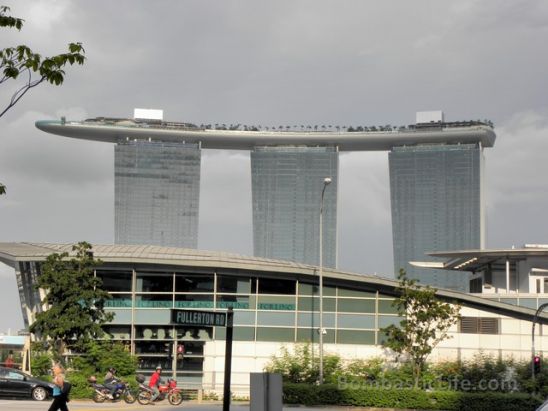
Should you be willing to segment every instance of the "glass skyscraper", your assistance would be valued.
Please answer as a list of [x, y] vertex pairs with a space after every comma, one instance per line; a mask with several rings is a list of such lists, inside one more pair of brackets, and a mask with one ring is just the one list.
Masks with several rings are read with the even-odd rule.
[[442, 145], [438, 144], [403, 147], [394, 147], [389, 153], [392, 223], [394, 259], [394, 268], [396, 273], [404, 267], [409, 277], [419, 279], [420, 283], [463, 291], [468, 291], [468, 277], [461, 273], [447, 271], [415, 268], [407, 262], [412, 261], [436, 261], [424, 253], [434, 251], [458, 250], [483, 248], [484, 243], [484, 228], [482, 186], [483, 151], [480, 144]]
[[321, 196], [325, 177], [332, 177], [332, 182], [326, 188], [324, 199], [323, 226], [323, 262], [325, 267], [337, 267], [337, 202], [338, 180], [338, 150], [334, 147], [255, 147], [251, 152], [253, 227], [254, 256], [285, 260], [314, 265], [319, 265], [319, 219]]
[[170, 246], [189, 248], [197, 248], [199, 204], [201, 152], [198, 144], [193, 144], [140, 141], [128, 141], [115, 145], [115, 243], [120, 244], [133, 244]]

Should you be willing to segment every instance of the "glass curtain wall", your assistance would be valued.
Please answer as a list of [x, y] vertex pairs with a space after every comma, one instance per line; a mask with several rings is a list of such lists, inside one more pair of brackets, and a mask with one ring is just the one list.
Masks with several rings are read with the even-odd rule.
[[321, 195], [324, 184], [324, 178], [331, 177], [332, 182], [325, 190], [323, 222], [323, 264], [327, 267], [337, 267], [337, 203], [338, 181], [338, 152], [336, 147], [255, 147], [251, 152], [254, 256], [319, 265], [319, 218]]
[[199, 146], [195, 144], [136, 141], [129, 141], [115, 145], [115, 244], [137, 244], [197, 248], [201, 154]]
[[[170, 325], [170, 308], [222, 310], [234, 307], [234, 341], [280, 342], [318, 342], [319, 308], [318, 286], [311, 283], [293, 280], [223, 272], [192, 272], [104, 269], [95, 273], [103, 279], [103, 285], [114, 298], [107, 303], [108, 309], [115, 313], [115, 319], [106, 329], [112, 339], [123, 341], [139, 358], [139, 371], [149, 375], [158, 364], [168, 372], [174, 372], [178, 379], [188, 384], [200, 384], [203, 373], [204, 345], [208, 341], [225, 339], [226, 331], [224, 327], [210, 327], [196, 328]], [[399, 321], [392, 305], [392, 298], [373, 291], [360, 291], [347, 288], [325, 285], [324, 290], [324, 327], [328, 331], [324, 339], [325, 343], [378, 345], [382, 338], [378, 329]]]
[[419, 269], [410, 265], [408, 261], [436, 261], [433, 257], [426, 256], [426, 252], [477, 249], [483, 246], [482, 234], [484, 230], [482, 195], [482, 168], [483, 156], [481, 146], [472, 144], [459, 145], [433, 145], [402, 147], [395, 147], [389, 154], [392, 223], [394, 256], [394, 269], [396, 273], [403, 267], [411, 278], [416, 278], [423, 284], [467, 292], [470, 280], [466, 274], [441, 270]]

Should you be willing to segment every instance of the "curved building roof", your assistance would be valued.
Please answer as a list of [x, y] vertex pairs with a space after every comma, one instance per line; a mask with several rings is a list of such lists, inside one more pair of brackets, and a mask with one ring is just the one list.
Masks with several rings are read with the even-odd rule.
[[171, 142], [199, 143], [202, 148], [215, 149], [250, 150], [257, 146], [301, 145], [306, 146], [337, 146], [340, 151], [387, 151], [393, 147], [422, 144], [455, 144], [480, 143], [485, 147], [493, 147], [496, 137], [492, 127], [478, 124], [458, 127], [429, 127], [396, 131], [341, 132], [311, 131], [256, 131], [208, 129], [182, 126], [178, 122], [175, 126], [153, 124], [123, 120], [110, 122], [100, 121], [36, 121], [36, 127], [45, 132], [73, 138], [114, 143], [130, 140], [153, 140]]
[[[228, 253], [175, 248], [170, 247], [134, 245], [93, 245], [93, 255], [106, 263], [137, 264], [171, 267], [207, 267], [217, 270], [233, 270], [241, 275], [244, 270], [259, 276], [264, 276], [274, 273], [281, 278], [296, 279], [314, 281], [318, 280], [318, 267], [298, 263], [237, 255]], [[535, 310], [496, 301], [469, 294], [438, 288], [437, 295], [441, 298], [451, 302], [455, 301], [465, 306], [515, 318], [531, 321], [535, 314]], [[31, 243], [0, 243], [0, 261], [15, 267], [19, 262], [44, 261], [51, 253], [71, 252], [73, 244]], [[377, 290], [384, 294], [396, 296], [399, 282], [395, 280], [371, 275], [363, 275], [324, 268], [323, 273], [324, 283], [330, 285], [340, 285], [356, 289]], [[538, 321], [548, 325], [548, 313], [542, 313]]]

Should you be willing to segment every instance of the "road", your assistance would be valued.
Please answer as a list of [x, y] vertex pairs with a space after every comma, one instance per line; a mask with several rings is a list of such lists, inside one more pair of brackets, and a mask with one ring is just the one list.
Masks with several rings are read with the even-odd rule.
[[[184, 402], [179, 406], [172, 406], [166, 401], [156, 402], [154, 406], [145, 406], [137, 403], [131, 404], [127, 404], [122, 402], [112, 403], [105, 403], [97, 404], [91, 401], [85, 401], [73, 400], [69, 404], [69, 411], [102, 411], [125, 410], [143, 410], [165, 411], [169, 410], [174, 411], [178, 410], [193, 411], [222, 411], [222, 403], [206, 404], [198, 404], [194, 402]], [[33, 410], [37, 410], [46, 411], [51, 403], [50, 401], [43, 401], [43, 402], [24, 400], [20, 400], [0, 399], [0, 410], [4, 411]], [[249, 404], [243, 405], [231, 405], [231, 411], [249, 411]]]
[[[69, 403], [69, 411], [112, 411], [116, 410], [169, 411], [178, 411], [182, 410], [187, 411], [222, 411], [222, 402], [197, 404], [196, 402], [184, 402], [179, 406], [172, 406], [165, 400], [157, 403], [153, 406], [145, 406], [137, 403], [131, 404], [127, 404], [122, 402], [97, 404], [91, 401], [74, 400]], [[52, 402], [46, 401], [41, 402], [28, 400], [12, 400], [0, 398], [0, 411], [31, 411], [35, 410], [46, 411]], [[318, 408], [298, 407], [284, 407], [282, 411], [327, 411], [331, 410], [344, 411], [351, 410], [356, 411], [365, 410], [365, 408], [349, 407], [322, 407]], [[231, 404], [230, 411], [249, 411], [249, 403], [243, 404]]]

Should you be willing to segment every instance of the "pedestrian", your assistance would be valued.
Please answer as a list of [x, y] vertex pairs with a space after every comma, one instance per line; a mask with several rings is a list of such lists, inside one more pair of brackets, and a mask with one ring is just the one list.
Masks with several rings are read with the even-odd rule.
[[64, 411], [68, 411], [67, 402], [67, 391], [65, 385], [64, 370], [60, 364], [55, 364], [53, 367], [53, 381], [54, 385], [53, 392], [53, 402], [47, 411], [55, 411], [59, 410]]
[[14, 364], [13, 353], [14, 352], [10, 351], [8, 356], [6, 360], [5, 361], [5, 367], [12, 368], [14, 368]]

